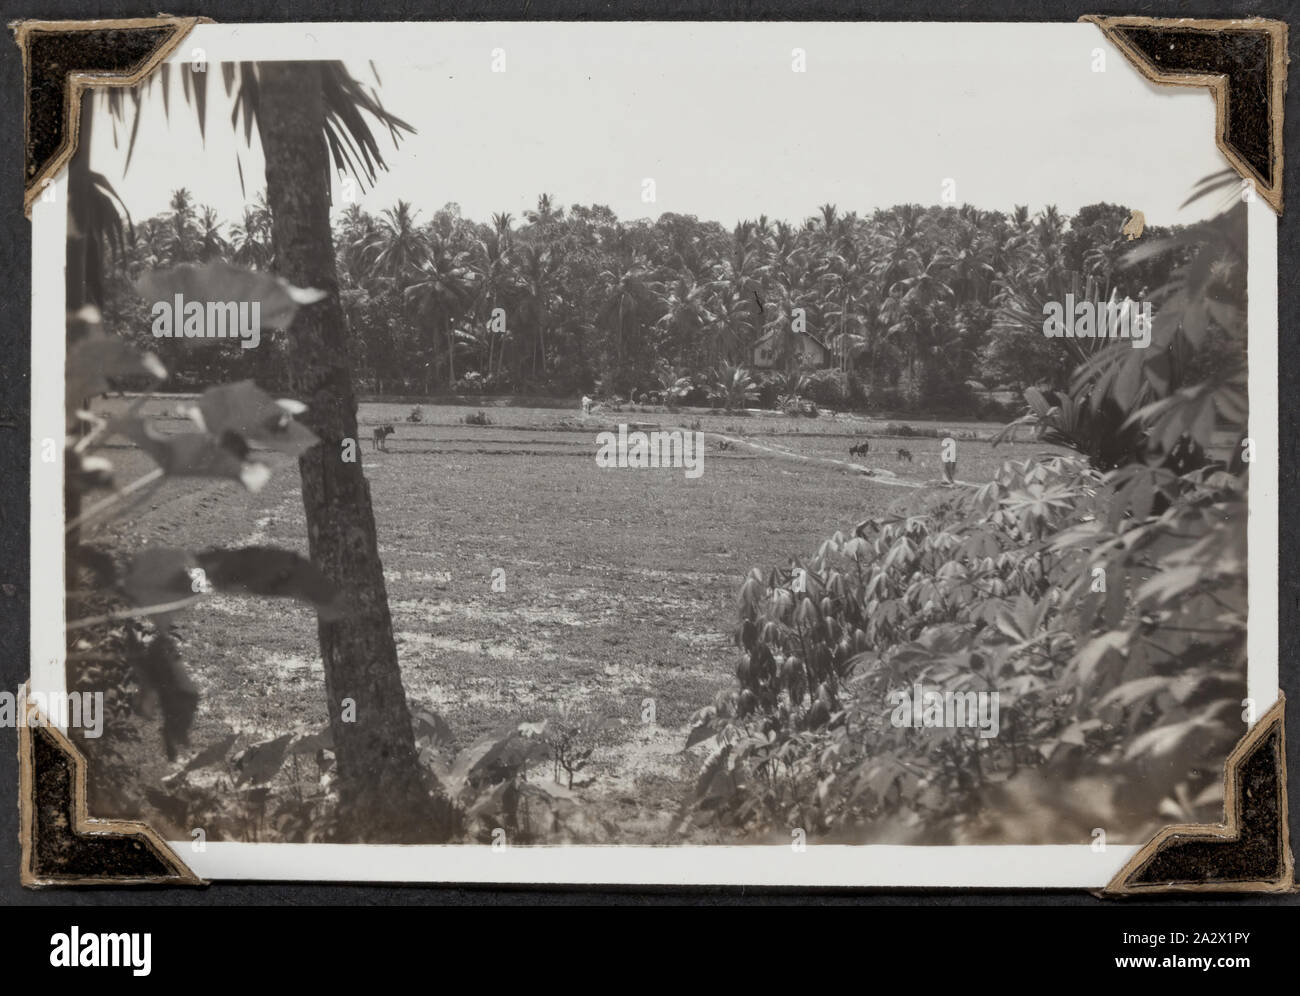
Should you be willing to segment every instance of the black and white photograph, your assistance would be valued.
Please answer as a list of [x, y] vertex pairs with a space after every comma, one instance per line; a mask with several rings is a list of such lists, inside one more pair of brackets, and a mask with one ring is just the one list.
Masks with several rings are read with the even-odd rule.
[[84, 755], [89, 812], [148, 824], [200, 878], [1102, 888], [1162, 827], [1222, 821], [1227, 757], [1278, 699], [1277, 215], [1216, 146], [1216, 101], [1207, 89], [1154, 85], [1092, 23], [447, 23], [199, 26], [137, 86], [86, 89], [76, 154], [33, 204], [32, 684], [22, 692]]

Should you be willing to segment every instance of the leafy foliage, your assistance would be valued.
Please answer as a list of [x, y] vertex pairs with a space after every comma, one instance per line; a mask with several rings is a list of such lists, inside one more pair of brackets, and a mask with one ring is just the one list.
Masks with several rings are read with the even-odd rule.
[[[310, 562], [292, 551], [257, 546], [199, 552], [152, 546], [125, 557], [120, 570], [113, 555], [89, 542], [89, 535], [114, 514], [129, 509], [128, 497], [147, 493], [167, 477], [231, 478], [256, 491], [268, 481], [270, 470], [254, 456], [254, 446], [299, 456], [319, 440], [292, 417], [306, 410], [299, 401], [273, 399], [249, 381], [211, 387], [186, 411], [195, 429], [170, 433], [140, 414], [137, 400], [123, 417], [106, 423], [85, 412], [73, 411], [74, 423], [94, 425], [89, 435], [69, 437], [69, 487], [78, 500], [83, 492], [109, 487], [109, 494], [70, 522], [72, 570], [90, 585], [69, 601], [110, 610], [74, 616], [67, 625], [70, 633], [110, 629], [128, 620], [129, 628], [125, 654], [145, 699], [160, 708], [163, 745], [170, 759], [187, 740], [198, 703], [198, 690], [187, 675], [170, 624], [173, 617], [215, 591], [245, 596], [292, 597], [314, 606], [323, 619], [339, 619], [347, 612], [333, 584]], [[66, 377], [69, 400], [110, 389], [119, 379], [146, 376], [160, 381], [167, 373], [155, 356], [139, 353], [126, 341], [102, 330], [96, 309], [87, 305], [69, 326], [76, 337], [69, 351]], [[282, 297], [281, 308], [291, 311], [314, 294], [286, 288], [282, 281], [223, 264], [142, 276], [142, 281], [155, 289], [176, 289], [195, 300], [219, 299], [227, 293], [257, 293]], [[126, 485], [114, 488], [113, 465], [102, 445], [115, 433], [128, 437], [158, 465], [155, 470]], [[113, 607], [122, 597], [130, 604], [124, 608]]]
[[[996, 822], [1014, 823], [1007, 792], [1033, 783], [1041, 790], [1014, 804], [1058, 841], [1084, 840], [1093, 825], [1105, 825], [1112, 837], [1141, 833], [1158, 818], [1153, 808], [1164, 798], [1195, 798], [1217, 783], [1223, 756], [1242, 731], [1236, 715], [1245, 683], [1244, 495], [1239, 480], [1220, 474], [1213, 483], [1140, 468], [1102, 476], [1077, 460], [1055, 458], [1006, 464], [996, 480], [971, 493], [935, 500], [923, 513], [868, 520], [852, 536], [835, 535], [801, 571], [752, 572], [742, 588], [738, 688], [698, 715], [693, 740], [715, 738], [718, 751], [695, 799], [701, 813], [750, 828], [797, 826], [838, 837], [952, 842], [991, 839]], [[997, 691], [1003, 732], [992, 740], [963, 729], [918, 730], [891, 726], [891, 694], [919, 684], [947, 692]], [[1069, 825], [1062, 778], [1102, 777], [1087, 802], [1093, 823]], [[1162, 516], [1149, 514], [1156, 492], [1179, 498]]]
[[[1114, 269], [1172, 251], [1182, 260], [1154, 297], [1159, 303], [1150, 351], [1112, 344], [1080, 355], [1068, 391], [1026, 391], [1030, 412], [1007, 430], [1031, 425], [1047, 440], [1080, 452], [1006, 463], [993, 480], [979, 488], [932, 497], [924, 507], [863, 521], [848, 535], [836, 532], [808, 563], [749, 575], [739, 593], [737, 686], [697, 714], [686, 745], [712, 745], [688, 810], [691, 818], [787, 839], [792, 826], [828, 839], [901, 843], [1084, 842], [1099, 825], [1111, 840], [1140, 840], [1171, 818], [1192, 822], [1214, 821], [1222, 804], [1222, 761], [1245, 729], [1247, 464], [1236, 447], [1229, 459], [1211, 459], [1217, 434], [1240, 440], [1246, 426], [1242, 218], [1236, 211], [1131, 252]], [[964, 724], [913, 726], [894, 711], [902, 696], [924, 687], [950, 695], [995, 694], [1001, 721], [993, 737]], [[1008, 297], [1008, 323], [1030, 313]]]
[[722, 403], [725, 410], [729, 412], [747, 407], [758, 399], [758, 387], [749, 372], [742, 367], [725, 363], [714, 373], [713, 397]]

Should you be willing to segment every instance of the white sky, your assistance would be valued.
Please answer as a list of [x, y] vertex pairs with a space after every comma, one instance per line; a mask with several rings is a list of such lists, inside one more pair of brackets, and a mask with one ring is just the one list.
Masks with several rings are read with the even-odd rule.
[[[418, 129], [397, 147], [377, 132], [391, 171], [360, 201], [373, 213], [404, 198], [420, 208], [422, 221], [449, 200], [479, 222], [502, 210], [520, 217], [545, 190], [562, 205], [606, 203], [624, 220], [676, 211], [730, 224], [761, 214], [798, 222], [827, 201], [863, 214], [902, 202], [939, 203], [943, 179], [955, 179], [957, 202], [993, 209], [1054, 204], [1067, 214], [1101, 199], [1140, 208], [1151, 225], [1193, 221], [1217, 208], [1211, 199], [1177, 210], [1196, 180], [1227, 165], [1213, 144], [1213, 100], [1206, 89], [1155, 87], [1141, 78], [1091, 24], [460, 24], [300, 26], [271, 29], [241, 24], [238, 44], [210, 44], [208, 129], [206, 145], [174, 79], [170, 122], [164, 117], [157, 87], [146, 101], [134, 161], [123, 175], [127, 129], [120, 126], [116, 149], [104, 117], [97, 120], [92, 157], [138, 219], [164, 211], [171, 189], [183, 185], [230, 221], [242, 211], [234, 154], [241, 154], [250, 197], [264, 185], [256, 132], [251, 152], [232, 131], [218, 63], [222, 58], [345, 56], [355, 76], [372, 85], [367, 57], [375, 58], [384, 104]], [[791, 51], [806, 50], [807, 72], [793, 73]], [[491, 72], [493, 49], [505, 50], [506, 72]], [[656, 202], [641, 201], [643, 179], [656, 182]], [[285, 44], [283, 32], [303, 33], [302, 51]], [[1093, 72], [1094, 49], [1105, 52], [1105, 72]]]

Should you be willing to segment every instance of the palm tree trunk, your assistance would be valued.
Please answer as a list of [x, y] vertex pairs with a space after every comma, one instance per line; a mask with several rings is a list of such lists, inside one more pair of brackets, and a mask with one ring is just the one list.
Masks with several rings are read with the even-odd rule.
[[399, 670], [369, 488], [360, 463], [341, 460], [342, 440], [358, 438], [354, 389], [346, 358], [347, 333], [338, 295], [338, 281], [329, 220], [329, 162], [323, 131], [324, 115], [319, 65], [311, 62], [263, 63], [259, 128], [266, 161], [267, 197], [272, 212], [276, 269], [294, 285], [329, 291], [327, 300], [299, 312], [289, 337], [293, 388], [309, 406], [305, 421], [322, 441], [299, 458], [311, 560], [344, 591], [352, 611], [345, 621], [317, 622], [339, 778], [342, 838], [372, 842], [422, 842], [446, 838], [447, 829], [435, 824], [433, 803], [418, 764], [410, 717]]
[[537, 376], [537, 360], [540, 355], [541, 367], [544, 376], [545, 370], [545, 353], [546, 349], [545, 340], [545, 318], [540, 318], [538, 328], [538, 348], [537, 352], [534, 356], [534, 366], [533, 375], [535, 380]]
[[456, 381], [454, 359], [454, 338], [450, 313], [444, 319], [444, 323], [448, 354], [448, 388], [454, 391]]

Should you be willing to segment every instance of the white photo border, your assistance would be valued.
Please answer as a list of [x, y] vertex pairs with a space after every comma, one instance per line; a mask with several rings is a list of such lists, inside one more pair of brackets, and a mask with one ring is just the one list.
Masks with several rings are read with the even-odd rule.
[[[628, 885], [1096, 889], [1105, 886], [1140, 847], [1113, 844], [1098, 852], [1090, 844], [949, 846], [814, 845], [798, 852], [788, 845], [548, 846], [312, 844], [206, 842], [201, 851], [186, 840], [168, 842], [197, 875], [209, 880]], [[54, 195], [32, 207], [31, 602], [31, 691], [50, 694], [66, 692], [63, 462], [41, 460], [45, 440], [64, 441], [65, 285], [67, 169], [49, 184]], [[1261, 718], [1278, 697], [1278, 314], [1277, 217], [1261, 197], [1248, 202], [1248, 331], [1250, 430], [1258, 456], [1252, 465], [1248, 532], [1248, 694]], [[199, 24], [167, 61], [183, 65], [201, 48], [205, 62], [347, 59], [367, 50], [383, 51], [386, 64], [426, 63], [439, 23]], [[857, 22], [839, 29], [982, 32], [1000, 28], [1077, 33], [1086, 42], [1110, 46], [1096, 25], [1071, 23], [999, 24]], [[746, 29], [807, 31], [814, 23], [688, 23], [680, 28], [693, 32]]]

